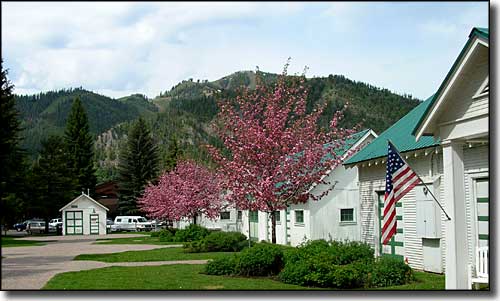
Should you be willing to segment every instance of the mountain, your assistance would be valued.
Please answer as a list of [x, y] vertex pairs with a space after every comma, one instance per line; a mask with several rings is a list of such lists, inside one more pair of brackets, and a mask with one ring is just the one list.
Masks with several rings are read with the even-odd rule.
[[[171, 136], [175, 135], [184, 152], [185, 157], [209, 163], [210, 159], [202, 145], [207, 144], [222, 146], [211, 130], [210, 125], [218, 111], [217, 98], [234, 98], [239, 87], [255, 88], [256, 73], [252, 71], [239, 71], [212, 82], [205, 80], [184, 80], [153, 99], [149, 99], [142, 94], [135, 94], [117, 99], [113, 99], [81, 88], [57, 91], [28, 96], [16, 96], [23, 120], [25, 141], [24, 145], [33, 156], [37, 154], [41, 140], [52, 133], [62, 133], [72, 100], [77, 96], [81, 99], [88, 113], [91, 132], [96, 135], [96, 164], [98, 168], [98, 177], [101, 181], [112, 178], [116, 175], [116, 166], [119, 149], [123, 146], [131, 122], [140, 116], [144, 116], [151, 129], [156, 141], [160, 146], [161, 159], [164, 159]], [[376, 87], [365, 83], [353, 81], [341, 75], [331, 75], [327, 77], [316, 77], [305, 80], [310, 92], [306, 103], [309, 111], [318, 103], [326, 103], [326, 109], [319, 122], [320, 127], [327, 127], [334, 112], [349, 103], [340, 126], [351, 127], [360, 123], [363, 128], [371, 128], [379, 134], [421, 102], [408, 95], [398, 95], [386, 89]], [[271, 84], [277, 80], [278, 74], [259, 72], [264, 84]]]
[[43, 93], [32, 95], [16, 95], [16, 103], [22, 118], [23, 134], [24, 138], [22, 146], [27, 149], [29, 154], [35, 157], [40, 148], [40, 142], [52, 134], [61, 134], [64, 132], [67, 116], [70, 111], [73, 101], [76, 97], [80, 98], [85, 108], [88, 115], [90, 128], [91, 133], [97, 136], [107, 130], [123, 122], [130, 121], [135, 119], [142, 115], [154, 114], [158, 111], [157, 107], [142, 96], [133, 95], [116, 100], [81, 88], [75, 88]]

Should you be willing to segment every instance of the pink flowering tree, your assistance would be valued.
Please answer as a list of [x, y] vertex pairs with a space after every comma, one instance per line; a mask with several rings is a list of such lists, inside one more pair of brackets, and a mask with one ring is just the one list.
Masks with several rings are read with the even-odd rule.
[[213, 219], [217, 217], [221, 209], [222, 202], [220, 197], [219, 180], [216, 173], [192, 161], [184, 161], [178, 163], [177, 167], [173, 170], [165, 173], [160, 176], [158, 184], [147, 186], [142, 198], [138, 202], [140, 209], [150, 217], [155, 218], [159, 218], [178, 221], [184, 218], [188, 218], [192, 219], [196, 225], [196, 218], [202, 214], [209, 218]]
[[305, 202], [309, 199], [318, 200], [331, 190], [319, 194], [312, 194], [312, 185], [327, 184], [325, 175], [342, 162], [342, 158], [336, 154], [333, 150], [345, 148], [345, 138], [355, 131], [341, 128], [337, 126], [343, 114], [337, 111], [332, 117], [329, 129], [319, 129], [317, 125], [325, 105], [318, 106], [310, 112], [306, 112], [306, 102], [308, 91], [305, 85], [305, 76], [287, 76], [288, 63], [274, 85], [265, 85], [257, 75], [255, 90], [243, 89], [236, 99], [225, 99], [219, 102], [219, 112], [215, 129], [228, 152], [222, 152], [212, 146], [208, 146], [209, 150], [224, 176], [221, 187], [228, 192], [225, 199], [242, 210], [257, 210], [271, 213], [272, 231], [272, 242], [276, 244], [276, 222], [275, 211], [285, 209], [288, 205]]

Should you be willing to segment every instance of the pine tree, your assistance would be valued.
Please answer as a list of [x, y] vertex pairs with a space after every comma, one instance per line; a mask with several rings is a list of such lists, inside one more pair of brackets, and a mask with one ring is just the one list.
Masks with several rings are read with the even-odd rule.
[[94, 155], [94, 142], [89, 130], [89, 125], [87, 115], [82, 103], [77, 96], [74, 101], [66, 123], [65, 140], [68, 158], [68, 163], [72, 174], [76, 179], [76, 185], [74, 189], [76, 192], [90, 190], [91, 195], [94, 191], [96, 183], [96, 177], [93, 159]]
[[1, 76], [0, 117], [0, 195], [2, 215], [2, 224], [7, 225], [12, 223], [22, 212], [22, 193], [25, 182], [24, 177], [26, 165], [25, 162], [25, 153], [20, 147], [20, 135], [21, 127], [19, 119], [19, 113], [16, 108], [16, 104], [13, 92], [14, 87], [7, 77], [8, 73], [4, 68], [2, 59], [0, 68]]
[[146, 185], [157, 178], [159, 170], [158, 168], [159, 164], [158, 149], [144, 120], [140, 117], [133, 125], [128, 134], [127, 143], [119, 155], [118, 174], [119, 200], [119, 212], [123, 215], [127, 215], [138, 214], [137, 199], [142, 196]]
[[166, 156], [165, 161], [165, 171], [168, 172], [176, 168], [177, 164], [177, 162], [181, 156], [182, 154], [180, 149], [179, 148], [177, 139], [175, 135], [176, 134], [172, 134], [169, 139], [169, 142]]
[[61, 136], [51, 136], [46, 140], [42, 141], [42, 148], [39, 158], [33, 167], [31, 180], [33, 188], [33, 195], [29, 208], [32, 213], [45, 219], [47, 228], [49, 219], [59, 215], [58, 210], [78, 195], [74, 188], [78, 179], [68, 172], [67, 163], [67, 156], [66, 152], [67, 148]]

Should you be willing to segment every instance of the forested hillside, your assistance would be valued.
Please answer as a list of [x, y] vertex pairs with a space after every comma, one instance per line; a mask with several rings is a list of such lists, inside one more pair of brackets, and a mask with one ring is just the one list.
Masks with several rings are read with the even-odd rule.
[[[71, 102], [76, 96], [80, 97], [88, 113], [91, 132], [96, 135], [96, 165], [98, 169], [98, 180], [102, 181], [116, 177], [116, 167], [119, 150], [123, 145], [132, 121], [142, 115], [152, 130], [153, 135], [160, 148], [160, 157], [163, 165], [169, 144], [176, 139], [185, 157], [209, 163], [209, 157], [202, 145], [206, 144], [221, 145], [210, 130], [210, 124], [218, 111], [217, 100], [221, 98], [235, 98], [237, 88], [242, 87], [255, 88], [255, 71], [240, 71], [212, 82], [205, 80], [185, 80], [151, 100], [140, 94], [114, 99], [79, 88], [28, 96], [16, 96], [18, 107], [21, 112], [23, 119], [25, 141], [23, 146], [35, 157], [41, 141], [51, 133], [62, 133]], [[309, 88], [308, 109], [312, 109], [319, 101], [327, 104], [319, 126], [326, 127], [335, 111], [349, 103], [342, 126], [349, 127], [361, 123], [363, 128], [370, 128], [379, 134], [418, 104], [418, 100], [406, 95], [397, 95], [386, 89], [379, 88], [360, 82], [356, 82], [339, 75], [324, 77], [309, 78], [306, 82]], [[261, 77], [266, 84], [272, 84], [277, 78], [276, 74], [260, 72]]]

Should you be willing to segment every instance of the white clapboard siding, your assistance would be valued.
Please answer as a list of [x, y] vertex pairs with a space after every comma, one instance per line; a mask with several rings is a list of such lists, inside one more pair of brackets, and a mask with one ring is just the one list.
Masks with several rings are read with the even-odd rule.
[[[376, 200], [376, 191], [383, 191], [385, 186], [385, 164], [359, 167], [361, 224], [361, 240], [371, 245], [378, 251], [379, 242], [378, 216], [377, 218], [378, 206]], [[422, 270], [424, 268], [423, 263], [423, 251], [422, 238], [417, 235], [417, 213], [415, 193], [415, 189], [423, 189], [420, 186], [411, 191], [401, 200], [403, 208], [403, 222], [398, 221], [398, 228], [403, 227], [404, 244], [402, 253], [408, 260], [409, 265], [413, 268]], [[426, 156], [421, 155], [416, 158], [414, 157], [407, 159], [408, 163], [413, 169], [430, 187], [431, 184], [437, 198], [442, 201], [441, 198], [443, 190], [440, 179], [443, 171], [442, 160], [442, 152], [436, 154], [432, 152]], [[444, 223], [441, 221], [440, 245], [442, 257], [442, 265], [444, 268], [444, 246], [442, 233], [444, 233]], [[444, 220], [444, 213], [441, 218]]]
[[488, 153], [488, 145], [470, 147], [466, 144], [464, 147], [464, 180], [465, 196], [466, 208], [467, 234], [469, 262], [472, 265], [475, 261], [475, 243], [477, 239], [477, 229], [475, 232], [475, 227], [473, 223], [475, 223], [477, 219], [477, 214], [474, 209], [476, 202], [474, 199], [474, 190], [472, 178], [475, 174], [488, 171], [488, 164], [489, 160]]
[[470, 63], [466, 65], [460, 78], [455, 82], [452, 90], [450, 90], [449, 99], [453, 99], [453, 102], [449, 104], [443, 110], [439, 118], [439, 123], [444, 123], [477, 116], [488, 113], [488, 101], [483, 98], [478, 99], [474, 97], [488, 76], [488, 66], [489, 60], [487, 47], [481, 47], [476, 49], [480, 54], [472, 57]]

